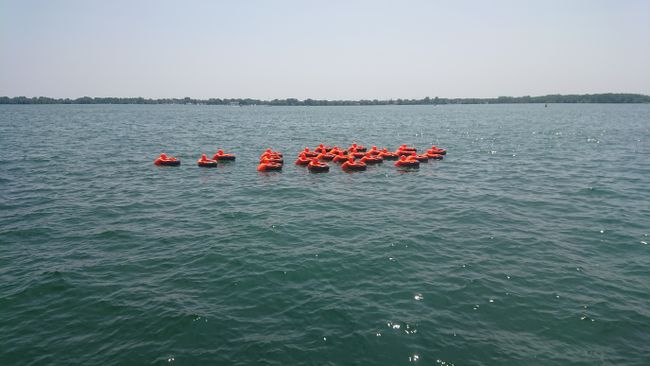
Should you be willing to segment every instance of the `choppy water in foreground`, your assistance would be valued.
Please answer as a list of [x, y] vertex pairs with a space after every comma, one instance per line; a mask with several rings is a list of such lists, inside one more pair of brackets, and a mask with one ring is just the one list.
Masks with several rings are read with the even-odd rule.
[[[111, 365], [174, 364], [271, 365], [409, 365], [650, 365], [650, 121], [650, 105], [481, 105], [477, 106], [293, 107], [134, 106], [0, 106], [0, 363], [4, 365], [92, 364]], [[299, 149], [323, 142], [347, 146], [352, 142], [392, 147], [405, 142], [421, 148], [434, 144], [450, 149], [445, 160], [422, 165], [419, 171], [404, 174], [388, 163], [358, 174], [345, 174], [333, 165], [331, 173], [314, 175], [290, 164]], [[289, 163], [281, 174], [260, 174], [255, 171], [257, 157], [266, 146], [283, 151]], [[238, 154], [237, 162], [210, 170], [195, 167], [200, 152], [214, 153], [218, 147]], [[180, 168], [156, 168], [151, 162], [162, 150], [184, 160]]]

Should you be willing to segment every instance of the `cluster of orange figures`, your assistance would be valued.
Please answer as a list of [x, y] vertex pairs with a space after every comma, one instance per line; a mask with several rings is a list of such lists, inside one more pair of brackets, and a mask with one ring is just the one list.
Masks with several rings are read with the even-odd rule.
[[260, 157], [260, 162], [257, 168], [257, 170], [261, 172], [274, 171], [278, 171], [282, 170], [283, 164], [284, 162], [282, 153], [275, 151], [270, 150], [272, 149], [267, 149]]
[[[386, 148], [380, 149], [373, 145], [369, 151], [366, 147], [353, 143], [348, 149], [342, 149], [336, 146], [332, 147], [321, 144], [312, 151], [307, 147], [299, 153], [294, 165], [305, 166], [312, 172], [328, 172], [330, 168], [327, 162], [331, 161], [339, 164], [344, 171], [361, 171], [366, 170], [368, 165], [381, 163], [385, 160], [395, 160], [394, 166], [401, 168], [418, 168], [421, 163], [426, 162], [430, 159], [441, 160], [447, 151], [443, 149], [433, 146], [422, 154], [417, 154], [417, 149], [403, 144], [394, 151], [390, 151]], [[282, 153], [268, 149], [261, 155], [257, 170], [261, 172], [276, 171], [282, 170], [284, 161]], [[235, 160], [235, 155], [224, 153], [221, 149], [210, 160], [204, 153], [196, 164], [201, 167], [216, 167], [219, 162]], [[169, 157], [163, 153], [154, 161], [154, 165], [169, 166], [180, 166], [180, 160], [174, 157]]]
[[381, 163], [385, 160], [396, 160], [394, 166], [402, 168], [417, 168], [421, 162], [428, 162], [429, 159], [441, 160], [446, 153], [446, 150], [433, 146], [423, 154], [418, 154], [416, 148], [407, 146], [406, 144], [401, 145], [396, 151], [390, 151], [386, 148], [378, 149], [375, 145], [369, 150], [365, 147], [354, 143], [347, 149], [341, 149], [336, 146], [326, 146], [322, 144], [312, 151], [308, 147], [299, 153], [297, 160], [295, 162], [296, 165], [305, 166], [312, 172], [325, 172], [329, 171], [329, 166], [325, 161], [330, 161], [341, 164], [341, 168], [346, 171], [361, 171], [366, 170], [368, 165], [377, 164]]

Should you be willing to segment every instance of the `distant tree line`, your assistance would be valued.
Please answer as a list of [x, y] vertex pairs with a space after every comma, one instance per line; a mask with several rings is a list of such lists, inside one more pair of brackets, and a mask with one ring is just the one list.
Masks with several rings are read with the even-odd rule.
[[19, 96], [15, 97], [0, 96], [0, 104], [191, 104], [214, 105], [239, 105], [243, 106], [252, 105], [285, 106], [337, 106], [360, 105], [434, 105], [457, 104], [509, 104], [532, 103], [650, 103], [650, 96], [639, 94], [617, 93], [604, 93], [600, 94], [563, 95], [557, 94], [541, 96], [532, 96], [513, 97], [501, 96], [497, 98], [452, 98], [426, 97], [422, 99], [358, 100], [321, 100], [311, 99], [299, 100], [294, 98], [265, 100], [246, 98], [232, 98], [228, 99], [212, 98], [208, 99], [178, 98], [148, 99], [140, 97], [127, 98], [111, 97], [83, 97], [74, 99], [66, 98], [32, 97]]

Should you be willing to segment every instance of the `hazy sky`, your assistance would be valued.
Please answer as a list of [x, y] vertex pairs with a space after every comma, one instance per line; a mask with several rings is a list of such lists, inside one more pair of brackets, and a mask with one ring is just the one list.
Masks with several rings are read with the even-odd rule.
[[0, 95], [69, 97], [90, 96], [197, 97], [220, 97], [348, 99], [447, 97], [483, 97], [578, 93], [627, 92], [650, 94], [650, 0], [428, 1], [136, 1], [0, 0]]

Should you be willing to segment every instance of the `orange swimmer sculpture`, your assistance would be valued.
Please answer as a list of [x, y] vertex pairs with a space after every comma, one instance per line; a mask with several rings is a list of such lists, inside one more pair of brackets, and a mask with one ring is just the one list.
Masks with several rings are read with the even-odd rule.
[[207, 158], [206, 154], [202, 154], [201, 158], [197, 161], [197, 165], [200, 167], [204, 167], [209, 168], [217, 167], [218, 163], [217, 160], [212, 160]]
[[179, 166], [181, 162], [180, 161], [180, 160], [174, 157], [168, 157], [165, 153], [161, 153], [159, 157], [158, 158], [154, 160], [154, 164], [158, 166]]

